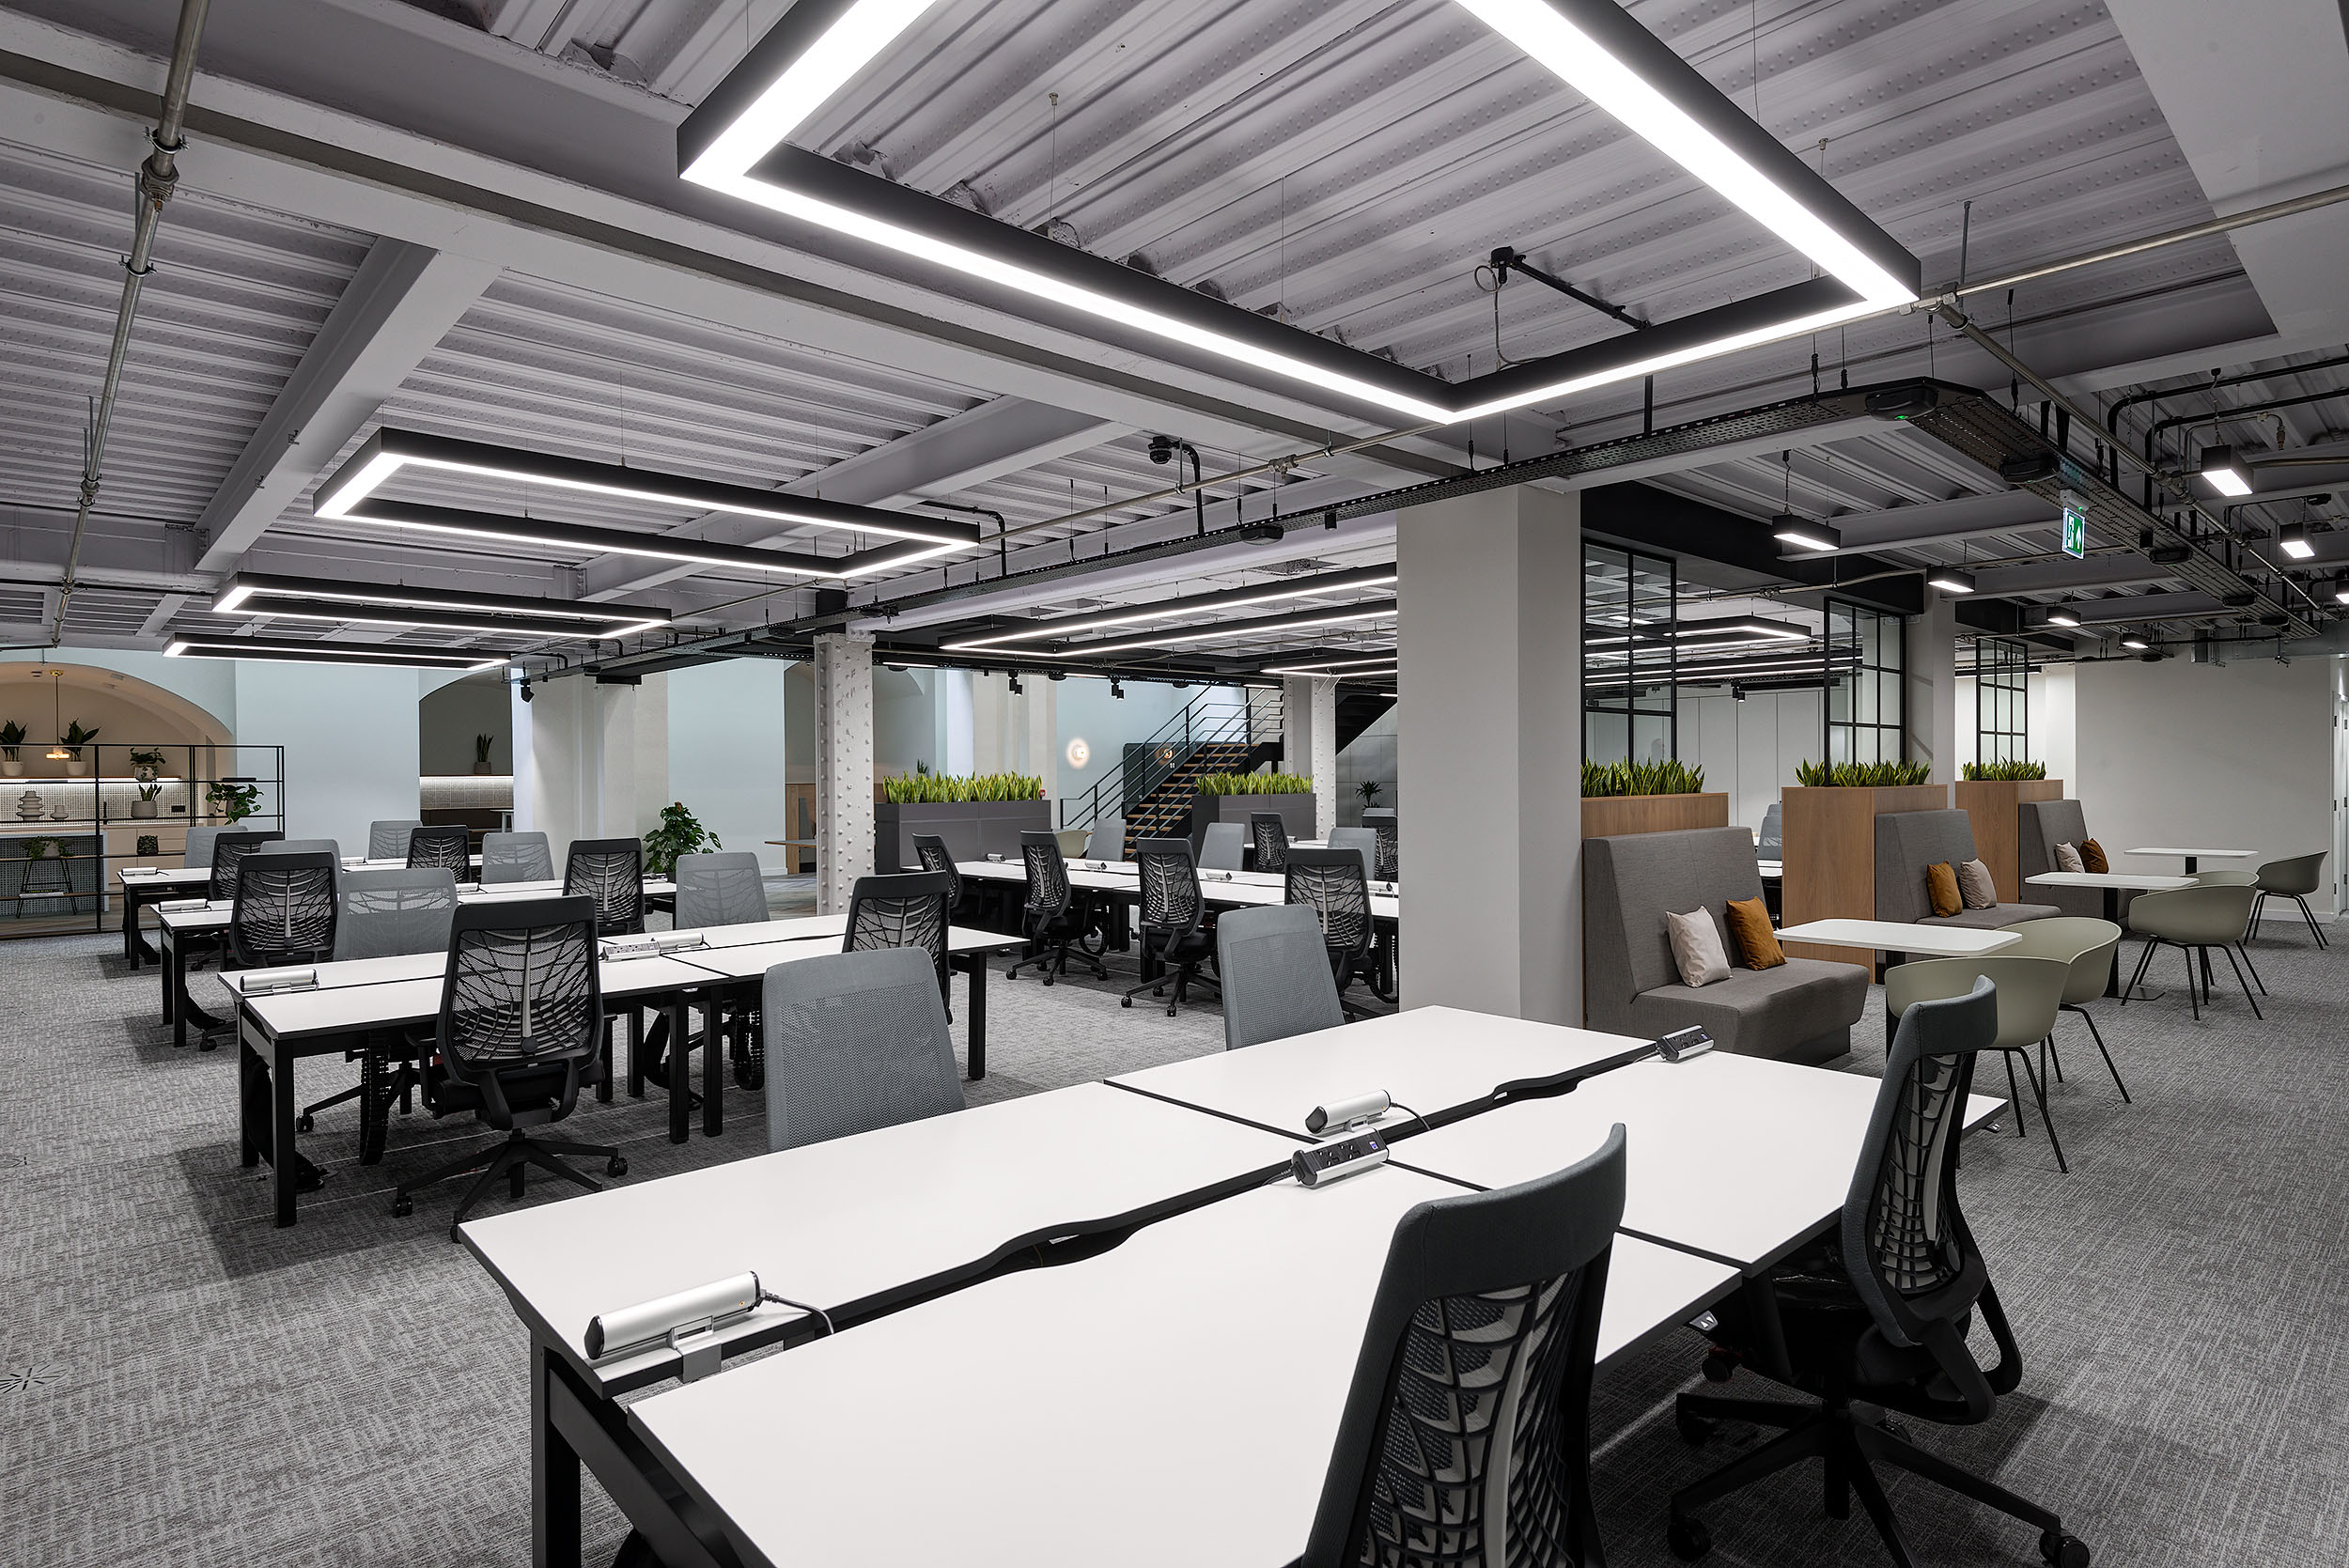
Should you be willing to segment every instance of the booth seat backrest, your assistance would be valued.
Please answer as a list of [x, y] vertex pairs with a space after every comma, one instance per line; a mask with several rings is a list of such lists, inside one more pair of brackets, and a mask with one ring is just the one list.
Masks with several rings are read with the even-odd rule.
[[2021, 803], [2018, 808], [2018, 873], [2023, 877], [2057, 871], [2055, 846], [2062, 842], [2077, 846], [2087, 837], [2082, 802], [2074, 798], [2049, 801]]
[[1913, 922], [1933, 914], [1926, 884], [1926, 868], [1945, 861], [1954, 867], [1977, 856], [1968, 812], [1959, 809], [1886, 814], [1875, 815], [1875, 901], [1877, 920]]
[[1725, 924], [1723, 906], [1728, 902], [1761, 897], [1762, 889], [1751, 835], [1742, 826], [1594, 838], [1584, 842], [1586, 989], [1595, 1004], [1603, 1001], [1611, 1010], [1603, 1016], [1595, 1004], [1592, 1017], [1595, 1027], [1641, 992], [1679, 982], [1663, 916], [1705, 908], [1720, 932], [1724, 952], [1735, 952]]

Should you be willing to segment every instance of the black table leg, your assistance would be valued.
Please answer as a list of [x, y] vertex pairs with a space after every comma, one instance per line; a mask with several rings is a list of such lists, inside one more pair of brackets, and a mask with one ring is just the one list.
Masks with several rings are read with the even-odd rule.
[[[168, 1025], [175, 1020], [178, 976], [181, 974], [177, 943], [166, 929], [161, 939], [166, 952], [159, 966], [159, 980], [162, 1019]], [[184, 1044], [183, 1035], [179, 1043]]]
[[556, 1427], [549, 1400], [553, 1358], [560, 1352], [534, 1337], [532, 1351], [531, 1398], [532, 1402], [531, 1500], [533, 1533], [532, 1568], [580, 1568], [582, 1558], [582, 1468], [579, 1456]]
[[663, 1006], [670, 1022], [670, 1038], [667, 1050], [667, 1078], [669, 1141], [677, 1145], [687, 1142], [690, 1136], [690, 1064], [688, 1059], [685, 1007], [682, 999], [674, 999]]
[[[704, 1105], [704, 1134], [709, 1138], [723, 1134], [723, 1084], [725, 1052], [722, 1039], [721, 1012], [713, 994], [705, 994], [702, 1002], [704, 1020], [703, 1052]], [[679, 1001], [679, 1028], [683, 1026], [690, 1001]]]
[[246, 1085], [254, 1076], [265, 1070], [260, 1059], [244, 1038], [241, 1028], [238, 1045], [240, 1058], [238, 1082], [239, 1118], [241, 1133], [241, 1165], [250, 1169], [259, 1163], [261, 1129], [256, 1122], [253, 1098], [246, 1092]]
[[135, 937], [137, 903], [127, 885], [120, 893], [123, 908], [122, 929], [125, 959], [134, 970], [139, 960]]
[[170, 940], [170, 962], [165, 978], [165, 1016], [174, 1026], [174, 1048], [183, 1048], [187, 1045], [188, 1000], [186, 989], [186, 956], [184, 941]]
[[630, 1006], [625, 1016], [629, 1041], [629, 1092], [631, 1097], [641, 1099], [645, 1094], [645, 1033], [641, 1008]]
[[273, 1051], [271, 1064], [272, 1176], [275, 1203], [275, 1224], [282, 1229], [296, 1224], [296, 1193], [300, 1158], [296, 1151], [296, 1112], [291, 1055], [281, 1047]]
[[973, 1081], [983, 1080], [986, 1076], [987, 1024], [986, 1006], [987, 953], [974, 952], [964, 955], [969, 980], [967, 1009], [968, 1017], [967, 1079]]

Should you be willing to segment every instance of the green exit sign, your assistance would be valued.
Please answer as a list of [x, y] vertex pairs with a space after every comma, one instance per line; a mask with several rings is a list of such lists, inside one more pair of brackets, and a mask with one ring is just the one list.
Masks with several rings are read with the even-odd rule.
[[2086, 551], [2086, 536], [2087, 516], [2084, 503], [2067, 494], [2061, 510], [2061, 536], [2063, 552], [2074, 558], [2084, 558]]

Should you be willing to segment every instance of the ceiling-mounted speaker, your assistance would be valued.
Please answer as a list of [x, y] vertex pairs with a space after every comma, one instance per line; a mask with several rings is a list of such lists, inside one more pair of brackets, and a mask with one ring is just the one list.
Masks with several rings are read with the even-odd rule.
[[1999, 462], [1999, 471], [2001, 480], [2011, 485], [2026, 485], [2052, 477], [2059, 472], [2061, 464], [2057, 455], [2048, 450], [2008, 457]]

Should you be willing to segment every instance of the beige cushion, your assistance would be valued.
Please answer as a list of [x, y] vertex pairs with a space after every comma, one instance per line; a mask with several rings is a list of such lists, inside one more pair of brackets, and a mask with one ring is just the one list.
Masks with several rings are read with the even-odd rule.
[[1664, 917], [1672, 954], [1683, 984], [1694, 988], [1729, 978], [1730, 969], [1721, 937], [1709, 911], [1702, 908], [1684, 914], [1667, 912]]
[[2054, 851], [2059, 870], [2071, 873], [2084, 872], [2086, 868], [2079, 847], [2070, 844], [2059, 843]]
[[1991, 908], [1999, 901], [1991, 873], [1983, 860], [1975, 859], [1960, 863], [1957, 870], [1963, 907], [1971, 909]]

